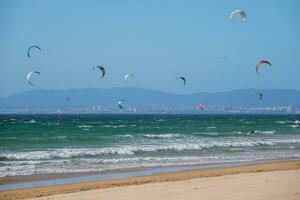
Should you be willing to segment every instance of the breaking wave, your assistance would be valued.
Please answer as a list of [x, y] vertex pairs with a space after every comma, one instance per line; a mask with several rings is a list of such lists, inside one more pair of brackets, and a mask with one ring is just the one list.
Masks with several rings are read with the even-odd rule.
[[89, 157], [93, 157], [105, 155], [118, 155], [122, 156], [127, 155], [134, 155], [138, 153], [165, 151], [190, 151], [211, 148], [244, 147], [265, 146], [269, 146], [282, 144], [283, 145], [300, 144], [300, 138], [265, 138], [255, 139], [257, 138], [239, 139], [230, 138], [226, 140], [209, 140], [205, 139], [199, 140], [185, 140], [180, 143], [151, 144], [144, 145], [140, 144], [132, 145], [123, 145], [111, 147], [95, 148], [84, 148], [74, 149], [70, 148], [47, 150], [40, 151], [10, 152], [4, 152], [0, 154], [0, 161], [11, 160], [36, 160], [59, 159], [68, 158]]
[[184, 135], [178, 134], [147, 134], [143, 135], [144, 137], [154, 139], [160, 139], [173, 138], [177, 138], [184, 137]]

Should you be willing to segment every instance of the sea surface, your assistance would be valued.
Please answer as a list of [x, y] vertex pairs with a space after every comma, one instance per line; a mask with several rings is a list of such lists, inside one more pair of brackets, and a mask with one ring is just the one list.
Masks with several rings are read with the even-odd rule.
[[189, 165], [245, 162], [278, 159], [300, 158], [300, 115], [0, 115], [0, 177], [21, 175], [72, 172], [99, 171], [124, 168]]

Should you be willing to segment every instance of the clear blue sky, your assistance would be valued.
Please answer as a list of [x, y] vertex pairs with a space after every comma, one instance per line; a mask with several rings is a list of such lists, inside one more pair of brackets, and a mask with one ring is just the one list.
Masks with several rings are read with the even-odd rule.
[[[5, 96], [23, 91], [40, 88], [50, 89], [84, 88], [90, 87], [99, 88], [121, 87], [126, 86], [148, 88], [177, 93], [191, 93], [203, 91], [215, 92], [235, 89], [256, 88], [300, 89], [300, 1], [294, 0], [221, 0], [194, 1], [164, 0], [141, 1], [137, 0], [43, 0], [0, 0], [0, 96]], [[238, 17], [231, 22], [227, 21], [230, 12], [239, 8], [244, 9], [248, 17], [247, 22], [243, 23]], [[264, 67], [259, 78], [255, 72], [255, 62], [261, 59], [267, 59], [272, 63], [272, 67]], [[40, 71], [42, 75], [34, 80], [35, 88], [25, 82], [25, 75], [32, 70]], [[90, 69], [97, 65], [104, 65], [107, 69], [107, 76], [102, 81], [96, 72]], [[43, 50], [42, 52], [34, 51], [31, 60], [26, 55], [26, 49], [32, 45], [39, 45]], [[133, 73], [136, 77], [126, 84], [123, 80], [124, 73]], [[176, 77], [184, 75], [187, 79], [187, 87], [182, 87]]]

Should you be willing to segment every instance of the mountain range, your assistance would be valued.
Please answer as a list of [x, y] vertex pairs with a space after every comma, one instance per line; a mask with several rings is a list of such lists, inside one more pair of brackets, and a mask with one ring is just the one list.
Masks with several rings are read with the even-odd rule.
[[[63, 106], [67, 104], [71, 106], [89, 106], [94, 105], [107, 106], [114, 105], [119, 100], [125, 100], [128, 104], [137, 106], [158, 105], [185, 105], [189, 106], [196, 105], [200, 103], [204, 103], [208, 105], [221, 106], [260, 106], [283, 105], [300, 106], [300, 91], [296, 90], [266, 89], [260, 90], [254, 89], [234, 90], [226, 92], [213, 92], [215, 93], [202, 92], [191, 94], [175, 94], [159, 91], [147, 89], [126, 87], [124, 88], [120, 88], [98, 89], [94, 88], [80, 89], [67, 89], [63, 90], [43, 89], [32, 90], [5, 97], [0, 98], [0, 108], [31, 106], [44, 107], [55, 106]], [[263, 100], [258, 100], [258, 93], [262, 93], [264, 96]]]

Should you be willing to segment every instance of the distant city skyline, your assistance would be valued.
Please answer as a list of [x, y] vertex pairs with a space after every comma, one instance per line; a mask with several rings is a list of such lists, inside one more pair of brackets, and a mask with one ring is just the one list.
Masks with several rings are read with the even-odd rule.
[[[114, 0], [110, 1], [50, 0], [41, 1], [33, 0], [22, 1], [12, 0], [1, 0], [0, 5], [0, 97], [6, 96], [33, 89], [105, 88], [120, 87], [139, 87], [180, 94], [188, 94], [200, 92], [214, 92], [253, 88], [262, 89], [293, 89], [300, 90], [300, 68], [298, 56], [300, 51], [300, 27], [299, 23], [300, 15], [298, 11], [300, 7], [300, 1], [294, 0], [281, 1], [277, 0], [253, 1], [187, 1], [172, 0], [160, 1]], [[228, 19], [229, 13], [236, 9], [244, 9], [248, 18], [244, 23], [237, 15], [230, 23]], [[257, 76], [255, 72], [255, 63], [261, 59], [267, 59], [272, 63], [272, 67], [264, 66], [261, 70], [261, 75]], [[41, 76], [34, 78], [35, 87], [31, 87], [26, 81], [26, 74], [33, 70], [41, 71]], [[97, 72], [91, 69], [98, 65], [105, 65], [107, 72], [103, 81]], [[30, 45], [39, 45], [43, 51], [33, 51], [31, 59], [27, 57], [26, 52]], [[187, 77], [187, 84], [184, 88], [181, 82], [175, 79], [181, 76]], [[127, 72], [136, 76], [125, 83], [124, 76]]]

